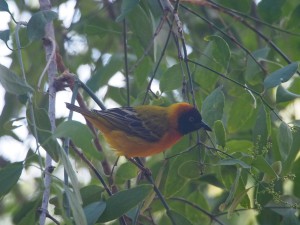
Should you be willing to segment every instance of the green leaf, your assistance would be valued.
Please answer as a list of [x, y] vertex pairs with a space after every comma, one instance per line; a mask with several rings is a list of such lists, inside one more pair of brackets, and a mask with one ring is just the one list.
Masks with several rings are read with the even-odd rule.
[[18, 181], [21, 175], [23, 168], [23, 162], [18, 162], [14, 163], [11, 163], [6, 166], [0, 170], [0, 184], [1, 182], [0, 189], [0, 199], [2, 199], [4, 195], [6, 195], [13, 187]]
[[84, 207], [85, 206], [94, 202], [95, 202], [95, 200], [101, 199], [102, 195], [102, 193], [106, 190], [103, 187], [95, 185], [87, 185], [89, 186], [84, 186], [84, 187], [80, 189], [80, 194], [82, 197]]
[[252, 166], [255, 167], [261, 172], [265, 173], [270, 177], [274, 179], [278, 177], [278, 176], [270, 165], [265, 159], [263, 156], [259, 155], [254, 159], [256, 160], [253, 160]]
[[283, 175], [290, 173], [290, 171], [293, 165], [297, 155], [299, 153], [300, 145], [300, 129], [296, 127], [295, 127], [292, 134], [293, 134], [293, 141], [291, 149], [287, 158], [284, 162], [283, 165]]
[[137, 176], [138, 172], [138, 171], [137, 167], [130, 162], [126, 162], [117, 167], [117, 169], [115, 177], [115, 182], [118, 184], [124, 183], [124, 182], [133, 178]]
[[[205, 40], [209, 41], [200, 57], [195, 60], [201, 62], [201, 64], [221, 73], [226, 73], [228, 68], [228, 64], [230, 61], [230, 57], [231, 57], [229, 48], [227, 43], [221, 37], [217, 36], [210, 36], [205, 38]], [[198, 66], [194, 76], [196, 82], [204, 89], [210, 91], [214, 89], [217, 81], [219, 77], [214, 73], [206, 69]]]
[[151, 20], [149, 16], [143, 8], [139, 5], [138, 5], [132, 9], [128, 15], [128, 21], [134, 35], [136, 35], [140, 43], [143, 47], [145, 49], [147, 49], [150, 44], [153, 37], [152, 24]]
[[251, 168], [251, 166], [244, 162], [238, 159], [222, 159], [224, 160], [220, 160], [218, 163], [218, 165], [222, 165], [226, 166], [237, 165], [241, 166], [243, 168], [247, 169]]
[[238, 152], [241, 152], [249, 154], [252, 152], [253, 147], [253, 143], [252, 141], [244, 140], [231, 140], [226, 143], [226, 153], [230, 154]]
[[211, 53], [212, 58], [214, 61], [222, 66], [222, 68], [226, 70], [230, 61], [231, 53], [229, 47], [229, 46], [225, 40], [222, 37], [215, 35], [211, 36], [204, 38], [212, 44], [212, 55]]
[[279, 131], [277, 135], [278, 144], [281, 155], [283, 161], [286, 160], [287, 156], [288, 156], [291, 149], [291, 148], [293, 141], [293, 136], [290, 128], [286, 123], [282, 122], [279, 127]]
[[71, 191], [71, 190], [68, 186], [64, 186], [64, 189], [66, 193], [71, 209], [72, 213], [73, 218], [74, 216], [74, 221], [76, 225], [87, 225], [87, 220], [82, 207], [81, 204], [81, 198], [79, 199], [76, 193]]
[[102, 38], [108, 35], [114, 35], [118, 36], [122, 34], [120, 31], [120, 30], [115, 29], [111, 27], [108, 28], [104, 27], [96, 26], [87, 24], [84, 28], [85, 28], [84, 30], [87, 35], [92, 35], [90, 36], [96, 35], [101, 38]]
[[269, 135], [269, 129], [270, 117], [269, 113], [267, 113], [265, 108], [264, 105], [261, 105], [259, 109], [256, 121], [253, 132], [253, 141], [257, 146], [260, 151], [262, 151], [263, 147], [265, 147], [267, 144], [268, 139]]
[[[281, 174], [282, 170], [282, 163], [281, 161], [277, 161], [273, 163], [272, 164], [271, 166], [275, 173], [279, 176]], [[270, 175], [270, 174], [265, 173], [263, 177], [262, 181], [266, 183], [270, 183], [270, 182], [274, 181], [275, 178], [273, 174]]]
[[201, 176], [200, 179], [201, 182], [205, 182], [209, 184], [220, 188], [223, 189], [225, 188], [224, 184], [216, 177], [216, 174], [205, 174]]
[[171, 91], [179, 88], [182, 86], [183, 80], [181, 66], [180, 64], [176, 64], [171, 67], [167, 69], [167, 71], [163, 74], [159, 84], [160, 88], [161, 91], [164, 92]]
[[184, 177], [178, 175], [177, 171], [180, 166], [183, 162], [182, 163], [181, 157], [177, 157], [176, 159], [172, 161], [167, 175], [166, 180], [164, 191], [165, 197], [168, 198], [172, 197], [182, 189], [187, 181]]
[[[248, 55], [247, 58], [247, 63], [245, 73], [245, 77], [246, 81], [253, 85], [260, 83], [262, 81], [263, 73], [260, 66], [253, 60], [253, 58]], [[270, 48], [266, 47], [265, 48], [259, 49], [253, 52], [252, 54], [255, 59], [259, 62], [262, 60], [260, 59], [265, 59], [268, 55], [270, 51]]]
[[300, 15], [300, 5], [298, 5], [297, 7], [296, 5], [296, 9], [295, 7], [287, 23], [287, 27], [288, 29], [293, 28], [299, 28], [299, 22], [298, 22]]
[[25, 84], [23, 80], [13, 72], [4, 66], [0, 64], [0, 82], [5, 90], [10, 93], [18, 95], [34, 92], [34, 89], [27, 84]]
[[10, 30], [9, 29], [7, 30], [0, 31], [0, 39], [4, 41], [6, 44], [9, 39], [10, 35]]
[[37, 133], [39, 142], [42, 146], [52, 158], [54, 161], [58, 162], [59, 158], [59, 155], [60, 147], [56, 139], [53, 139], [51, 129], [50, 118], [49, 120], [48, 114], [44, 109], [38, 108], [34, 105], [34, 112], [33, 110], [35, 122], [36, 127], [34, 128], [33, 126], [34, 124], [32, 120], [31, 109], [30, 111], [29, 105], [26, 110], [26, 115], [29, 126], [30, 129], [32, 133], [34, 133], [34, 129], [36, 128]]
[[116, 18], [116, 22], [119, 22], [123, 20], [139, 3], [139, 0], [124, 0], [122, 1], [121, 10], [121, 14]]
[[122, 69], [124, 63], [123, 60], [123, 55], [119, 54], [115, 54], [110, 57], [110, 58], [108, 62], [104, 65], [97, 66], [96, 71], [86, 83], [87, 86], [94, 92], [95, 92], [101, 87], [107, 84], [110, 78], [116, 73]]
[[252, 188], [248, 188], [241, 192], [237, 195], [234, 198], [232, 202], [229, 207], [228, 212], [228, 216], [230, 219], [230, 217], [235, 211], [238, 206], [243, 200], [247, 195], [248, 191]]
[[254, 107], [251, 103], [254, 101], [252, 97], [249, 93], [244, 93], [237, 97], [233, 104], [230, 108], [228, 115], [227, 128], [229, 133], [233, 133], [238, 131], [238, 130], [242, 128], [251, 117], [253, 113]]
[[197, 161], [187, 161], [180, 165], [180, 167], [178, 169], [178, 175], [187, 179], [198, 179], [202, 175], [202, 171], [201, 170], [203, 166]]
[[[75, 198], [72, 200], [76, 203], [75, 207], [79, 207], [77, 205], [77, 204], [81, 205], [82, 203], [81, 195], [80, 193], [79, 184], [78, 180], [77, 175], [74, 170], [70, 161], [66, 153], [62, 148], [60, 152], [59, 150], [60, 156], [60, 158], [65, 170], [68, 175], [71, 182], [73, 188], [73, 192], [69, 191], [71, 196], [69, 197]], [[76, 211], [81, 210], [77, 208], [74, 210]], [[69, 187], [65, 187], [68, 188], [69, 190]]]
[[89, 225], [94, 225], [97, 221], [104, 211], [106, 207], [106, 203], [101, 201], [97, 201], [99, 202], [95, 202], [88, 205], [83, 209], [86, 217], [87, 223]]
[[83, 151], [87, 153], [91, 156], [94, 157], [98, 157], [96, 158], [101, 159], [100, 154], [95, 148], [92, 141], [93, 139], [93, 135], [90, 130], [87, 126], [77, 121], [65, 121], [59, 124], [59, 125], [54, 132], [53, 136], [54, 138], [58, 138], [67, 137], [72, 139], [76, 146], [80, 147]]
[[177, 212], [173, 210], [169, 210], [167, 213], [167, 215], [175, 221], [176, 221], [176, 224], [181, 225], [192, 225], [192, 223], [185, 217]]
[[0, 3], [0, 11], [5, 11], [9, 13], [10, 13], [7, 2], [5, 0], [1, 0]]
[[277, 103], [290, 101], [296, 99], [296, 98], [300, 98], [300, 95], [298, 94], [293, 93], [289, 91], [282, 87], [282, 85], [279, 85], [276, 92], [276, 101]]
[[218, 121], [215, 121], [213, 130], [216, 138], [216, 143], [224, 148], [226, 144], [226, 135], [224, 126], [221, 120], [216, 120]]
[[116, 219], [120, 217], [138, 204], [144, 200], [153, 188], [152, 185], [144, 184], [146, 185], [140, 185], [131, 189], [118, 192], [107, 199], [106, 203], [106, 207], [103, 213], [99, 219], [98, 222], [102, 222], [101, 223], [110, 221]]
[[264, 81], [264, 85], [265, 89], [273, 88], [274, 87], [280, 85], [280, 84], [288, 81], [296, 72], [298, 68], [298, 64], [297, 62], [293, 62], [285, 67], [278, 70], [272, 73], [266, 77]]
[[245, 12], [250, 12], [251, 8], [252, 0], [245, 0], [241, 1], [231, 0], [219, 0], [215, 1], [217, 2], [221, 5], [222, 5], [231, 9], [235, 9], [236, 11]]
[[45, 11], [40, 11], [36, 13], [34, 13], [28, 23], [27, 28], [27, 32], [28, 38], [31, 42], [37, 40], [41, 39], [44, 37], [45, 31], [45, 25], [52, 21], [58, 17], [57, 13], [50, 10], [43, 10]]
[[217, 88], [208, 96], [206, 98], [203, 103], [201, 113], [204, 121], [205, 121], [211, 128], [216, 120], [221, 120], [223, 115], [223, 110], [225, 102], [225, 98], [223, 93], [221, 90], [221, 88]]
[[281, 0], [263, 0], [259, 2], [257, 10], [261, 18], [271, 24], [278, 21], [281, 17], [283, 5], [284, 5], [285, 1]]

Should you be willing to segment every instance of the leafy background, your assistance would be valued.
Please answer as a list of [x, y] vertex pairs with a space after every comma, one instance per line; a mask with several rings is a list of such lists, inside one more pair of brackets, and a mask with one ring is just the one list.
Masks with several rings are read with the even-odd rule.
[[[300, 5], [297, 0], [263, 0], [258, 3], [250, 0], [238, 1], [184, 1], [176, 2], [144, 0], [104, 1], [54, 1], [51, 10], [41, 11], [36, 1], [1, 1], [0, 7], [1, 13], [10, 15], [7, 29], [1, 30], [2, 49], [13, 49], [0, 63], [0, 81], [4, 91], [3, 107], [0, 119], [1, 152], [0, 189], [1, 198], [0, 219], [8, 224], [42, 224], [37, 213], [44, 195], [45, 151], [53, 158], [54, 171], [51, 175], [49, 214], [63, 224], [101, 224], [108, 221], [113, 224], [200, 224], [248, 224], [299, 224], [300, 164], [298, 153], [300, 145], [299, 136], [299, 104], [300, 84], [298, 68], [300, 36], [299, 27]], [[146, 178], [140, 175], [136, 166], [122, 158], [112, 170], [117, 158], [110, 150], [101, 137], [90, 131], [88, 127], [79, 122], [65, 121], [69, 111], [64, 108], [64, 101], [70, 101], [72, 92], [68, 89], [58, 92], [57, 102], [56, 130], [52, 131], [48, 113], [48, 80], [44, 77], [38, 90], [39, 79], [47, 63], [43, 46], [44, 27], [52, 20], [54, 25], [57, 50], [61, 57], [56, 62], [65, 64], [59, 68], [58, 78], [65, 68], [77, 75], [107, 107], [146, 104], [166, 105], [180, 101], [194, 102], [201, 111], [203, 118], [214, 130], [210, 133], [201, 132], [184, 137], [178, 144], [166, 152], [146, 159], [145, 166], [152, 171], [152, 176], [163, 197], [155, 197], [152, 186]], [[62, 150], [60, 137], [70, 137], [74, 142], [68, 155]], [[90, 109], [96, 107], [90, 96], [80, 89], [84, 101]], [[7, 157], [9, 151], [24, 157], [15, 162]], [[69, 176], [69, 184], [63, 183], [63, 167]], [[173, 7], [178, 8], [178, 20], [174, 19]], [[116, 193], [111, 197], [105, 188]], [[55, 220], [47, 219], [47, 224], [54, 224]], [[80, 154], [76, 146], [83, 150], [84, 156]], [[66, 196], [69, 200], [69, 207], [65, 205]], [[19, 145], [7, 145], [13, 141]]]

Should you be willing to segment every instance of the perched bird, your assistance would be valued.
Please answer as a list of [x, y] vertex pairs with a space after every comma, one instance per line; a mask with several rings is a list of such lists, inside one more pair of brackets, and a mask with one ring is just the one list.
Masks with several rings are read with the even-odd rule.
[[67, 103], [66, 102], [66, 107], [81, 114], [90, 122], [103, 133], [104, 137], [111, 147], [116, 151], [118, 155], [123, 155], [127, 157], [146, 157], [164, 151], [172, 146], [184, 135], [202, 128], [203, 130], [211, 131], [211, 128], [202, 121], [202, 117], [197, 109], [188, 103], [176, 103], [166, 107], [147, 105], [132, 107], [124, 107], [98, 111], [99, 110], [89, 110]]

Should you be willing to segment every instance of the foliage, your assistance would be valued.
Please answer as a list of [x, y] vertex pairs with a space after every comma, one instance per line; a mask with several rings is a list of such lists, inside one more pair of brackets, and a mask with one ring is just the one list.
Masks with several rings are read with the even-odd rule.
[[[49, 172], [52, 178], [50, 203], [54, 209], [48, 213], [62, 224], [102, 224], [110, 220], [114, 224], [200, 224], [264, 224], [299, 224], [300, 166], [298, 155], [300, 144], [299, 102], [300, 82], [298, 66], [300, 37], [299, 17], [300, 5], [299, 0], [281, 1], [262, 0], [258, 4], [251, 0], [237, 1], [232, 0], [200, 1], [155, 1], [151, 0], [95, 1], [77, 1], [69, 24], [64, 17], [63, 7], [75, 1], [57, 1], [51, 10], [41, 11], [30, 5], [30, 1], [17, 1], [13, 2], [18, 11], [30, 13], [30, 21], [18, 21], [20, 16], [11, 12], [11, 5], [4, 1], [0, 1], [0, 11], [11, 16], [8, 29], [0, 31], [0, 38], [12, 52], [7, 57], [13, 61], [10, 65], [0, 64], [0, 82], [5, 91], [4, 104], [0, 118], [0, 145], [8, 137], [23, 144], [27, 152], [26, 157], [20, 162], [11, 162], [2, 154], [0, 162], [1, 199], [0, 218], [8, 217], [15, 224], [35, 224], [38, 220], [38, 212], [44, 193], [44, 175]], [[147, 158], [144, 163], [147, 168], [145, 176], [141, 175], [135, 165], [121, 158], [115, 165], [117, 157], [108, 147], [101, 136], [81, 123], [56, 117], [57, 130], [53, 131], [51, 127], [51, 115], [47, 113], [49, 100], [46, 92], [49, 84], [41, 75], [47, 63], [42, 45], [48, 41], [44, 29], [49, 22], [53, 22], [57, 47], [56, 61], [60, 72], [57, 76], [56, 88], [59, 93], [70, 92], [68, 87], [72, 86], [73, 94], [77, 92], [77, 84], [84, 89], [89, 88], [108, 108], [110, 103], [121, 106], [146, 104], [167, 105], [179, 101], [189, 101], [195, 104], [201, 112], [203, 119], [214, 131], [208, 133], [201, 131], [185, 137], [165, 153]], [[67, 70], [83, 78], [83, 67], [91, 73], [83, 84], [74, 75], [75, 87], [70, 84]], [[46, 170], [44, 164], [44, 151], [54, 159], [54, 172]], [[79, 94], [88, 107], [95, 107], [90, 95], [79, 87]], [[89, 167], [92, 177], [86, 184], [76, 171]], [[20, 174], [33, 170], [40, 175], [25, 182]], [[61, 174], [62, 166], [69, 176], [69, 182], [65, 183]], [[26, 137], [17, 133], [20, 126], [29, 133]], [[118, 84], [112, 82], [114, 77], [121, 77]], [[64, 107], [56, 110], [68, 112]], [[35, 144], [28, 144], [28, 140]]]

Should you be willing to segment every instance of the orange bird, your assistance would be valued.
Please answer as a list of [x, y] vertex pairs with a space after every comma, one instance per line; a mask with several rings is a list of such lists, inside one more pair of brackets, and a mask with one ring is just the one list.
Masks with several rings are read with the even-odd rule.
[[103, 133], [104, 137], [111, 147], [116, 151], [118, 155], [123, 155], [127, 157], [144, 157], [159, 153], [171, 147], [184, 135], [202, 128], [203, 130], [211, 131], [211, 128], [202, 121], [202, 118], [198, 110], [190, 104], [184, 102], [182, 103], [176, 103], [166, 107], [147, 105], [132, 107], [124, 107], [98, 111], [99, 110], [87, 110], [71, 104], [66, 103], [66, 107], [81, 114], [90, 122]]

